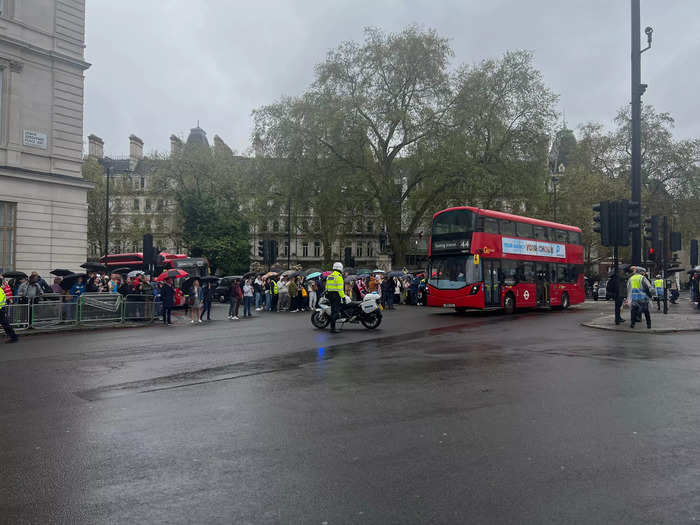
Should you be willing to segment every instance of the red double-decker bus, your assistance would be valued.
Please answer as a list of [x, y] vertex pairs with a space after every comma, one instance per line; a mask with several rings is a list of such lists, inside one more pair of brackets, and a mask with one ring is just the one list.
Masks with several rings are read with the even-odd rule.
[[501, 308], [511, 314], [516, 308], [546, 306], [562, 308], [585, 301], [585, 293], [581, 231], [577, 227], [495, 211], [466, 206], [450, 208], [436, 213], [433, 217], [429, 254], [430, 263], [427, 286], [427, 305], [454, 308], [460, 311], [470, 309]]

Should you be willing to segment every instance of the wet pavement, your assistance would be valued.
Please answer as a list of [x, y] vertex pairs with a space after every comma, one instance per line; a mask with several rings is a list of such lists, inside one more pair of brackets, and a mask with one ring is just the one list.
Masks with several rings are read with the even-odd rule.
[[496, 312], [459, 314], [436, 309], [404, 307], [385, 314], [385, 321], [376, 332], [353, 325], [337, 336], [312, 329], [308, 314], [270, 314], [242, 321], [214, 321], [208, 325], [141, 328], [31, 337], [0, 348], [0, 523], [682, 523], [700, 520], [700, 445], [697, 436], [700, 425], [700, 333], [648, 334], [600, 331], [580, 325], [613, 307], [608, 303], [590, 303], [566, 311], [527, 311], [509, 317]]

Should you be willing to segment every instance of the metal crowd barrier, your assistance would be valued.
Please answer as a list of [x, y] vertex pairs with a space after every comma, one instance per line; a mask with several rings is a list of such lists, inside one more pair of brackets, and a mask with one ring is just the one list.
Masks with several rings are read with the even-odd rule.
[[124, 297], [120, 294], [108, 293], [88, 293], [78, 296], [55, 294], [45, 294], [37, 301], [33, 303], [23, 303], [16, 299], [10, 304], [6, 305], [8, 318], [13, 328], [20, 330], [31, 328], [40, 328], [44, 329], [71, 325], [103, 323], [111, 324], [132, 321], [142, 321], [151, 322], [161, 314], [162, 310], [160, 301], [156, 301], [154, 295], [131, 295]]

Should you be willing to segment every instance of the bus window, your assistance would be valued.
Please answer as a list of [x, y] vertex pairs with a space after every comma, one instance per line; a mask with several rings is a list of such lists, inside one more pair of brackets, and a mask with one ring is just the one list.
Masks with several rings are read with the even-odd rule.
[[512, 285], [518, 283], [518, 266], [516, 261], [508, 260], [505, 259], [501, 261], [502, 265], [503, 280], [506, 285]]
[[546, 240], [546, 229], [543, 227], [539, 226], [535, 226], [534, 229], [534, 238], [540, 240]]
[[556, 266], [556, 271], [557, 273], [556, 278], [556, 282], [560, 283], [564, 283], [568, 281], [566, 281], [567, 276], [566, 265], [558, 264]]
[[535, 273], [534, 264], [531, 262], [522, 262], [523, 274], [523, 281], [529, 283], [534, 283], [536, 279], [535, 278]]
[[581, 244], [581, 236], [580, 232], [578, 232], [570, 231], [568, 236], [569, 238], [568, 242], [572, 244]]
[[519, 237], [530, 238], [534, 238], [533, 227], [531, 224], [523, 223], [517, 223], [517, 234]]
[[501, 220], [500, 223], [500, 233], [503, 235], [508, 235], [513, 236], [516, 234], [515, 229], [515, 223], [511, 221]]
[[567, 232], [564, 230], [555, 230], [555, 236], [556, 234], [555, 240], [558, 242], [563, 243], [567, 243]]
[[457, 233], [471, 233], [474, 229], [474, 212], [467, 210], [451, 210], [440, 214], [433, 219], [433, 235], [437, 235]]
[[489, 218], [485, 218], [484, 221], [484, 232], [487, 233], [499, 234], [498, 227], [498, 221], [495, 219]]

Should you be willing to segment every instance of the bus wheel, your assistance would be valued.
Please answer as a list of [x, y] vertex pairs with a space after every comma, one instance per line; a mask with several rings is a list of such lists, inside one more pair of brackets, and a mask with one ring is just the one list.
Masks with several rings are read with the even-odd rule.
[[570, 301], [568, 293], [564, 293], [562, 296], [561, 303], [561, 309], [567, 309], [570, 305]]
[[512, 293], [509, 293], [505, 296], [504, 301], [504, 310], [506, 314], [510, 315], [514, 313], [515, 311], [515, 298]]

